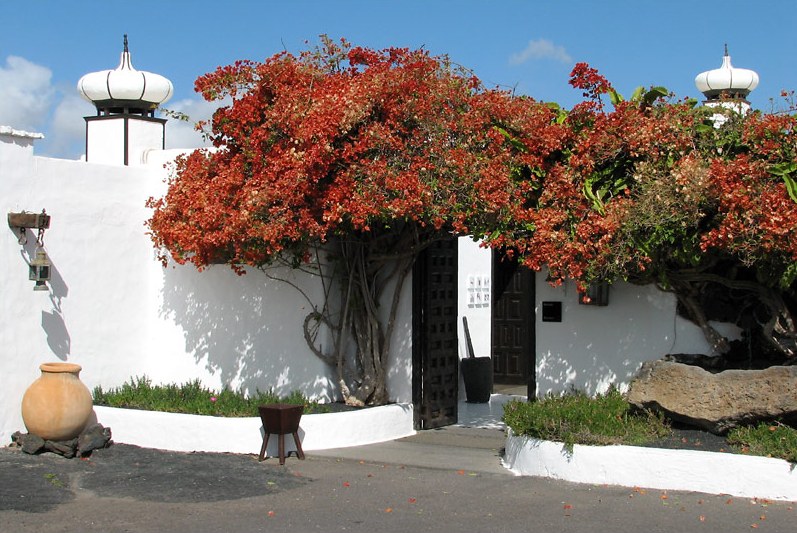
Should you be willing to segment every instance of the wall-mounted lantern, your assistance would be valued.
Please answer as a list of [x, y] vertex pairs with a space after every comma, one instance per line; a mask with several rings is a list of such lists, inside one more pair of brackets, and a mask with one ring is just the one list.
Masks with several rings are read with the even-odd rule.
[[49, 289], [46, 282], [50, 280], [51, 263], [44, 249], [42, 248], [37, 248], [35, 258], [30, 263], [29, 279], [36, 282], [33, 291], [48, 291]]
[[586, 292], [579, 292], [579, 303], [583, 305], [603, 306], [607, 306], [609, 302], [609, 283], [605, 281], [600, 281], [589, 285]]
[[12, 212], [8, 213], [8, 225], [18, 236], [18, 241], [21, 246], [27, 244], [27, 228], [38, 230], [36, 241], [37, 246], [34, 257], [29, 263], [29, 279], [35, 282], [34, 291], [48, 291], [47, 281], [51, 278], [51, 263], [44, 248], [43, 238], [45, 230], [49, 228], [50, 217], [43, 208], [40, 214], [24, 212], [16, 213]]

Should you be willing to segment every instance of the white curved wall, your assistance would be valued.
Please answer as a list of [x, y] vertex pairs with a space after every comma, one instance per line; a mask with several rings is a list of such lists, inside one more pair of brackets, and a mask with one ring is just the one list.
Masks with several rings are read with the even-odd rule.
[[618, 445], [608, 446], [594, 446], [574, 445], [571, 453], [567, 452], [562, 443], [510, 435], [507, 439], [503, 465], [517, 475], [536, 476], [597, 485], [615, 485], [669, 490], [696, 491], [708, 493], [791, 501], [797, 500], [797, 473], [789, 462], [779, 459], [738, 454], [676, 449], [664, 449]]
[[[97, 406], [93, 409], [98, 422], [111, 429], [114, 442], [153, 448], [187, 452], [196, 451], [228, 453], [258, 453], [262, 444], [264, 427], [259, 417], [230, 418], [134, 410]], [[303, 450], [308, 451], [358, 446], [403, 438], [414, 434], [412, 405], [394, 404], [360, 410], [332, 413], [302, 415], [298, 433]], [[269, 437], [267, 452], [270, 457], [276, 455], [278, 448], [277, 434]], [[285, 437], [286, 452], [297, 450], [291, 434]]]

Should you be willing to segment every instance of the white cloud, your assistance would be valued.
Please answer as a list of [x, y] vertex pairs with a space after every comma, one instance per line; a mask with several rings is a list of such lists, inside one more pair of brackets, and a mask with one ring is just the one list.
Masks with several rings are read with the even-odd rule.
[[49, 126], [48, 143], [48, 155], [59, 157], [75, 157], [85, 151], [85, 139], [86, 125], [83, 117], [96, 115], [96, 110], [92, 104], [82, 98], [74, 90], [73, 94], [66, 93], [56, 107], [53, 113], [52, 120]]
[[525, 49], [510, 56], [509, 62], [513, 65], [519, 65], [534, 59], [551, 59], [562, 63], [569, 64], [573, 61], [571, 57], [563, 46], [557, 45], [546, 39], [530, 40]]
[[200, 121], [210, 119], [214, 111], [219, 107], [228, 103], [226, 102], [210, 102], [200, 99], [185, 99], [169, 103], [164, 106], [170, 111], [182, 113], [188, 116], [188, 121], [182, 121], [171, 117], [166, 127], [166, 148], [197, 148], [211, 145], [205, 142], [201, 134], [195, 130], [195, 124]]
[[52, 74], [50, 69], [33, 63], [23, 58], [15, 56], [8, 56], [6, 60], [6, 66], [0, 66], [0, 84], [3, 96], [0, 100], [0, 124], [10, 126], [17, 129], [37, 131], [44, 127], [55, 92], [51, 82]]

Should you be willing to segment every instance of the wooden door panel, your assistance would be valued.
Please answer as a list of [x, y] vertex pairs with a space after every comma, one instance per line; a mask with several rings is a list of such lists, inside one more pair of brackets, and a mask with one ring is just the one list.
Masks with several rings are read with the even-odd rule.
[[494, 374], [494, 383], [503, 384], [524, 384], [534, 382], [534, 368], [533, 303], [533, 273], [527, 269], [518, 265], [517, 261], [502, 259], [500, 254], [494, 253], [492, 278], [493, 282], [492, 307], [492, 351]]
[[423, 252], [416, 262], [413, 274], [413, 396], [415, 407], [415, 423], [417, 429], [429, 429], [457, 423], [458, 414], [459, 359], [457, 345], [457, 239], [438, 242]]

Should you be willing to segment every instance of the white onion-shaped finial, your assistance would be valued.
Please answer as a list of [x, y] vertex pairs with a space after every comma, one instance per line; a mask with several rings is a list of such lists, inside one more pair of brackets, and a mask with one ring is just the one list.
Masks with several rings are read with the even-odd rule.
[[709, 99], [715, 99], [723, 95], [733, 98], [746, 98], [749, 93], [756, 88], [759, 82], [759, 76], [755, 71], [747, 69], [733, 67], [726, 45], [722, 64], [720, 68], [700, 73], [695, 77], [695, 83], [698, 89]]
[[115, 70], [105, 70], [84, 75], [78, 82], [77, 87], [82, 97], [91, 102], [99, 109], [106, 108], [126, 108], [147, 111], [152, 111], [170, 99], [173, 93], [173, 85], [168, 79], [160, 75], [144, 71], [139, 71], [133, 68], [128, 47], [127, 35], [124, 35], [124, 46], [119, 65]]

